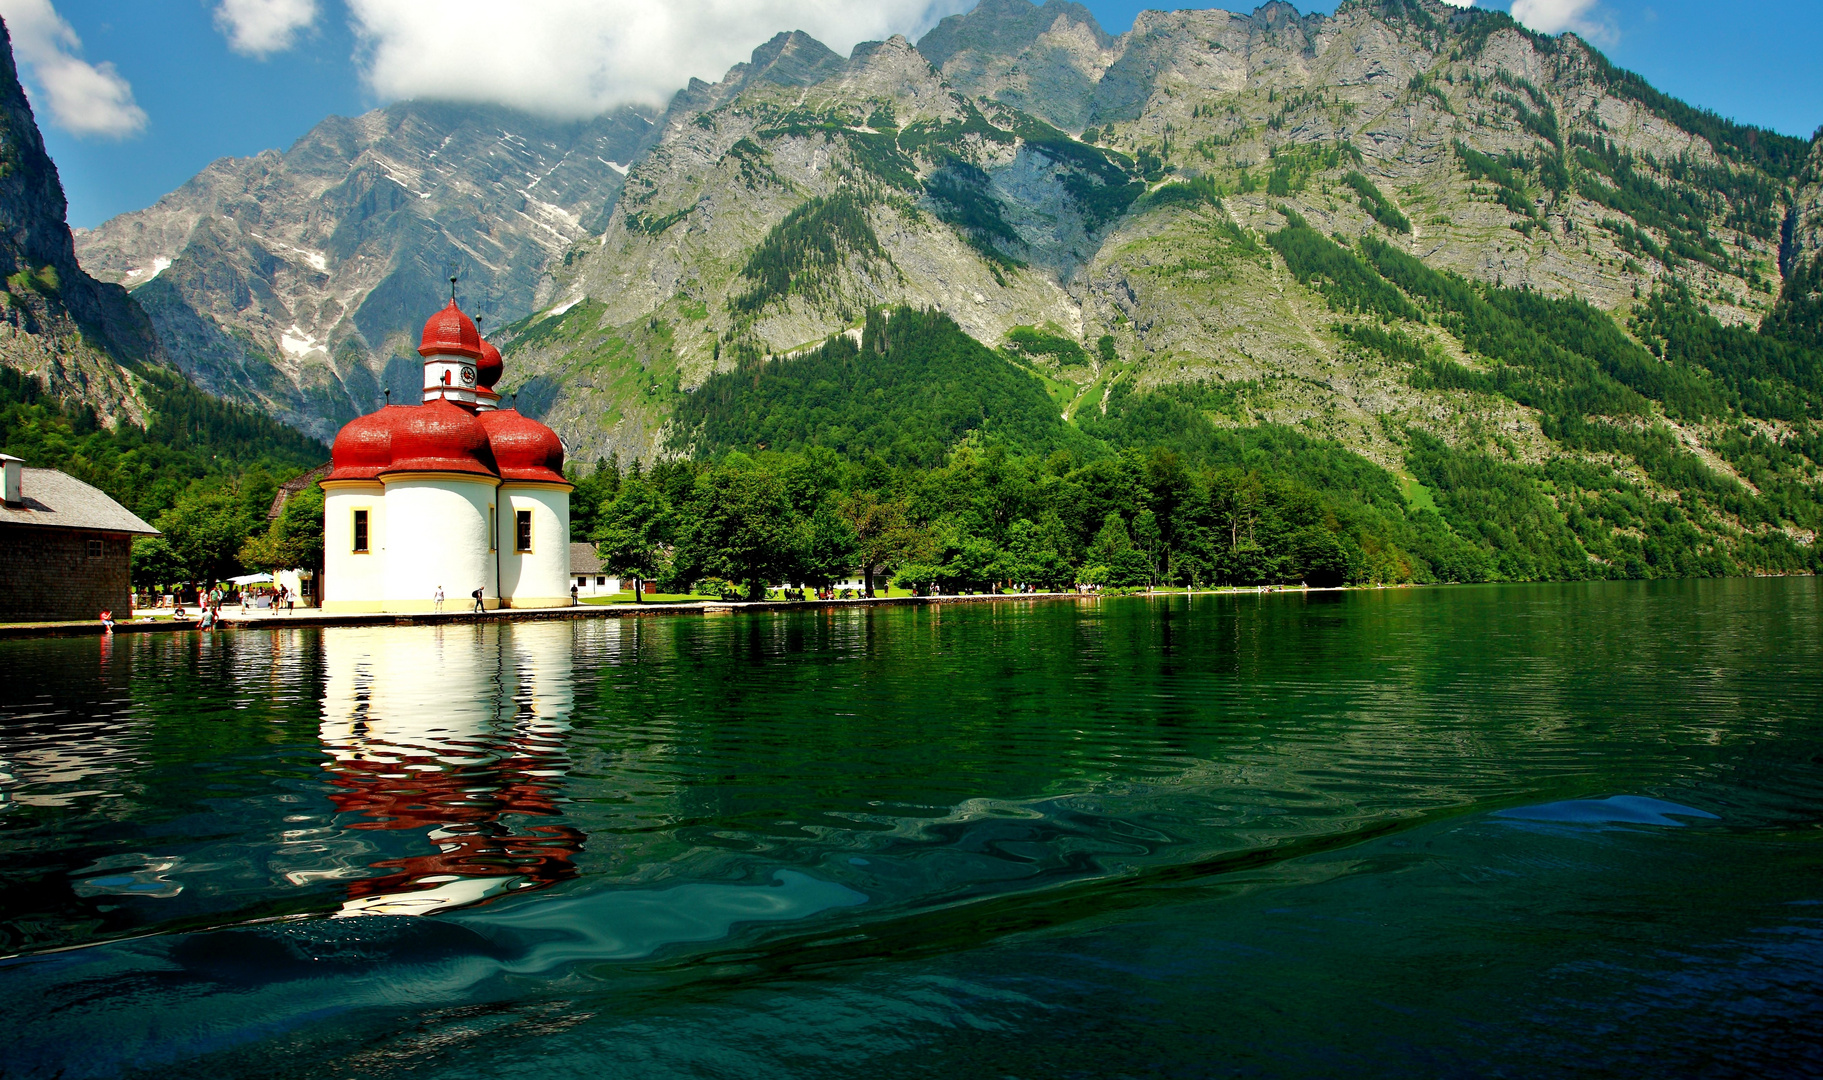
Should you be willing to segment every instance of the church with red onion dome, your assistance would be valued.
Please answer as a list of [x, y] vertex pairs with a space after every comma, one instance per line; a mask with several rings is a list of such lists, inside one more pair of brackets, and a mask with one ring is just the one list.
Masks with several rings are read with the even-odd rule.
[[328, 611], [422, 612], [436, 610], [439, 591], [446, 611], [472, 610], [477, 588], [487, 609], [569, 606], [569, 483], [563, 478], [564, 445], [543, 423], [501, 406], [495, 387], [504, 370], [502, 358], [453, 299], [426, 322], [418, 351], [423, 358], [423, 399], [415, 405], [389, 405], [345, 425], [334, 440], [331, 473], [320, 482], [325, 494], [324, 609]]

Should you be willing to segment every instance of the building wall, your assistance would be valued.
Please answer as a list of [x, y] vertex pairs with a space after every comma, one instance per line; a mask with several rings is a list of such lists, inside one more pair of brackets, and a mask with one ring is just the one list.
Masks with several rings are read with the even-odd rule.
[[619, 576], [601, 573], [586, 574], [582, 573], [572, 573], [569, 579], [570, 583], [576, 586], [578, 598], [609, 595], [617, 595], [622, 589], [622, 583]]
[[[483, 588], [487, 608], [498, 607], [499, 592], [494, 551], [490, 550], [490, 510], [497, 502], [497, 482], [490, 478], [457, 479], [451, 474], [400, 474], [386, 478], [387, 525], [384, 611], [432, 611], [434, 591], [441, 586], [447, 598], [446, 611], [471, 606], [470, 593], [478, 586]], [[498, 539], [510, 547], [511, 535], [503, 532]]]
[[[325, 489], [324, 527], [325, 531], [323, 600], [326, 611], [382, 611], [384, 597], [386, 524], [384, 488], [376, 481], [355, 486], [339, 483]], [[353, 548], [353, 521], [356, 508], [369, 511], [369, 547], [367, 553], [354, 553]]]
[[317, 584], [311, 571], [299, 569], [285, 569], [274, 572], [274, 584], [286, 590], [290, 602], [298, 608], [309, 608], [316, 603], [315, 589]]
[[[500, 489], [501, 593], [516, 607], [547, 607], [569, 605], [569, 491], [558, 487], [508, 484]], [[529, 554], [516, 553], [516, 514], [520, 511], [531, 511], [533, 548]]]
[[[118, 621], [129, 617], [131, 608], [129, 567], [131, 538], [127, 535], [39, 526], [0, 525], [0, 621], [96, 620], [101, 610], [111, 610]], [[99, 557], [88, 556], [89, 540], [99, 540], [101, 547]]]

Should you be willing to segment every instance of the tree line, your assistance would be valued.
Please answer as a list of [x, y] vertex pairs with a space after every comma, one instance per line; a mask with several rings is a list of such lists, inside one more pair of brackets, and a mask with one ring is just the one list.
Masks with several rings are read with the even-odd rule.
[[164, 534], [135, 542], [131, 575], [136, 586], [212, 582], [247, 571], [320, 565], [322, 496], [313, 486], [290, 500], [277, 522], [266, 518], [280, 483], [328, 460], [329, 448], [249, 407], [213, 398], [172, 372], [140, 372], [152, 417], [144, 427], [125, 419], [110, 429], [102, 424], [91, 407], [58, 399], [37, 377], [0, 365], [0, 447], [34, 467], [57, 468], [101, 490]]
[[1115, 587], [1484, 580], [1495, 572], [1485, 554], [1453, 535], [1434, 512], [1407, 514], [1329, 495], [1262, 461], [1189, 465], [1171, 448], [1133, 449], [1085, 461], [1066, 449], [1042, 458], [964, 442], [938, 467], [894, 463], [876, 452], [855, 460], [818, 446], [795, 452], [730, 452], [715, 461], [675, 459], [647, 469], [606, 459], [578, 482], [571, 510], [576, 533], [593, 542], [608, 571], [677, 592], [695, 589], [759, 598], [770, 585], [824, 587], [857, 572], [869, 592], [885, 582], [919, 591], [987, 591], [1016, 586], [1059, 590], [1079, 583]]

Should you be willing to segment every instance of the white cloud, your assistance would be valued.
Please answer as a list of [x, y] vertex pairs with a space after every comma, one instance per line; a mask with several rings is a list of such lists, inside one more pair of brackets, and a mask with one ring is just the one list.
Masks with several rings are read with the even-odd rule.
[[712, 82], [780, 30], [801, 29], [843, 55], [859, 41], [881, 39], [896, 33], [915, 35], [943, 16], [972, 5], [967, 0], [614, 0], [348, 0], [351, 22], [363, 46], [366, 78], [373, 92], [385, 99], [416, 97], [492, 102], [553, 115], [584, 117], [630, 101], [660, 103], [695, 76]]
[[73, 134], [120, 138], [143, 129], [148, 119], [144, 111], [135, 103], [130, 85], [110, 63], [91, 64], [79, 58], [81, 43], [73, 29], [55, 10], [49, 0], [0, 0], [0, 16], [6, 21], [16, 59], [30, 67], [34, 80], [43, 94], [53, 122]]
[[1443, 0], [1444, 3], [1460, 8], [1470, 8], [1475, 2], [1475, 0]]
[[317, 17], [316, 0], [221, 0], [215, 11], [215, 24], [227, 36], [230, 47], [236, 52], [260, 58], [292, 48], [298, 31], [311, 25]]
[[1611, 21], [1597, 14], [1598, 0], [1514, 0], [1511, 9], [1512, 16], [1523, 25], [1538, 32], [1549, 34], [1573, 31], [1588, 40], [1599, 44], [1612, 42], [1618, 35]]

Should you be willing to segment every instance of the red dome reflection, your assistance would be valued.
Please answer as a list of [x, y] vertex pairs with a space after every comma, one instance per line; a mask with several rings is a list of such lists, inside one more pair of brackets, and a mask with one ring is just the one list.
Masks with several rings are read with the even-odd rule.
[[351, 831], [422, 834], [404, 845], [419, 852], [399, 856], [400, 841], [380, 845], [393, 855], [367, 862], [368, 875], [349, 880], [341, 915], [420, 913], [484, 901], [503, 892], [544, 887], [576, 875], [574, 857], [582, 851], [586, 835], [559, 819], [562, 781], [569, 767], [566, 744], [572, 645], [568, 623], [464, 628], [365, 628], [325, 631], [326, 686], [322, 735], [332, 787], [329, 798]]

